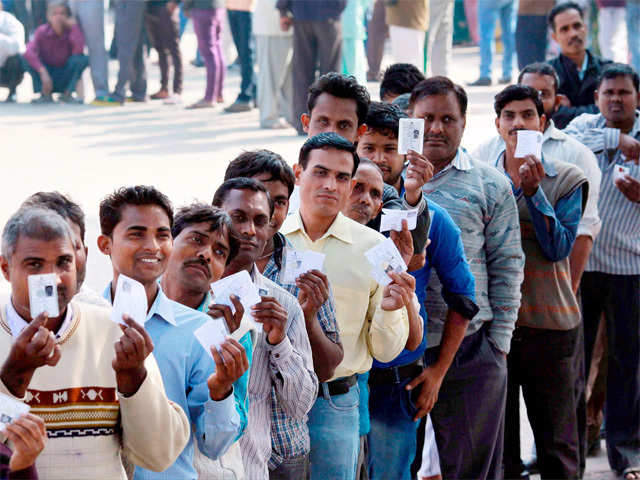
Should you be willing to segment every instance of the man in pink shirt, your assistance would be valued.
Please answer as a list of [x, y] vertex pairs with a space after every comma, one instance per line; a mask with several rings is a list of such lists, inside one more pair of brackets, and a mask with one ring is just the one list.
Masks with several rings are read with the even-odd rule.
[[27, 63], [27, 69], [32, 76], [34, 93], [41, 93], [40, 97], [32, 101], [32, 103], [53, 103], [52, 93], [60, 93], [60, 101], [67, 103], [82, 103], [82, 100], [73, 94], [77, 83], [88, 64], [88, 57], [83, 53], [85, 41], [82, 31], [71, 16], [71, 11], [66, 3], [58, 2], [50, 2], [47, 12], [48, 23], [37, 28], [32, 39], [28, 44], [24, 56]]

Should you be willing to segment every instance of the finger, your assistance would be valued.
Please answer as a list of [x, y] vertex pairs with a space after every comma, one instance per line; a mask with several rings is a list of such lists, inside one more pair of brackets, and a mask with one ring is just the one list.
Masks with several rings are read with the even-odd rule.
[[129, 317], [125, 318], [125, 322], [129, 327], [133, 328], [136, 332], [140, 334], [143, 340], [145, 350], [147, 354], [153, 351], [153, 342], [143, 326], [139, 324]]
[[26, 441], [22, 438], [21, 433], [17, 426], [11, 424], [6, 426], [5, 431], [9, 440], [11, 441], [14, 446], [13, 448], [14, 452], [21, 451], [27, 451], [31, 450], [29, 446]]
[[121, 341], [117, 341], [114, 345], [115, 357], [112, 363], [112, 367], [115, 369], [120, 368], [126, 361], [127, 357], [121, 345]]
[[423, 383], [426, 376], [425, 370], [423, 370], [423, 372], [407, 384], [405, 388], [407, 390], [412, 390], [417, 386]]
[[48, 318], [47, 312], [42, 312], [25, 327], [20, 334], [17, 341], [23, 340], [27, 342], [33, 337], [40, 328], [46, 325]]
[[125, 356], [130, 357], [136, 356], [136, 348], [132, 341], [132, 340], [125, 336], [123, 336], [120, 340], [120, 345], [121, 343], [122, 350], [125, 355]]
[[41, 432], [40, 426], [36, 422], [29, 418], [25, 416], [21, 416], [13, 422], [14, 424], [23, 426], [31, 439], [35, 442], [40, 438]]
[[44, 434], [46, 433], [46, 429], [44, 420], [40, 417], [31, 413], [27, 412], [20, 417], [23, 418], [27, 418], [37, 425], [41, 433]]
[[44, 327], [40, 327], [40, 328], [36, 334], [32, 339], [31, 344], [31, 350], [33, 354], [37, 356], [48, 357], [53, 349], [55, 342], [55, 338], [51, 332]]
[[216, 366], [216, 371], [224, 371], [225, 366], [223, 358], [218, 351], [218, 350], [215, 346], [211, 346], [210, 349], [211, 352]]
[[29, 445], [33, 439], [29, 431], [25, 426], [21, 424], [16, 422], [12, 422], [11, 424], [7, 425], [6, 430], [10, 430], [24, 442]]
[[56, 366], [59, 361], [61, 357], [61, 352], [60, 347], [56, 344], [53, 349], [52, 353], [48, 355], [45, 361], [45, 364], [49, 366]]
[[220, 352], [223, 356], [225, 364], [229, 372], [235, 372], [236, 368], [236, 358], [235, 356], [239, 351], [235, 349], [235, 347], [229, 344], [223, 343], [220, 348]]
[[213, 304], [208, 307], [207, 314], [213, 318], [215, 319], [219, 318], [224, 317], [224, 310], [222, 305], [217, 304]]
[[236, 311], [235, 315], [240, 317], [241, 318], [244, 314], [244, 308], [239, 298], [235, 295], [230, 295], [230, 299], [233, 304]]

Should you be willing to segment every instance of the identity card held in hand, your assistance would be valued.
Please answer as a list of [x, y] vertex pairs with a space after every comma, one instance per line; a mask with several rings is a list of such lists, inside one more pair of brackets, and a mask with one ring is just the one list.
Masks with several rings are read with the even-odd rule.
[[424, 119], [408, 118], [400, 118], [399, 123], [398, 152], [400, 154], [407, 154], [410, 149], [418, 153], [422, 153], [423, 148], [424, 128]]
[[111, 314], [112, 321], [124, 325], [123, 316], [126, 314], [139, 324], [144, 325], [147, 315], [147, 299], [146, 292], [143, 285], [139, 282], [122, 274], [119, 274]]
[[623, 180], [625, 176], [625, 175], [629, 175], [630, 171], [630, 169], [629, 168], [619, 164], [615, 164], [617, 165], [614, 165], [613, 178], [614, 184], [617, 179]]
[[533, 130], [517, 130], [517, 143], [514, 158], [523, 158], [528, 155], [532, 155], [541, 160], [542, 152], [542, 138], [543, 136], [541, 132]]
[[372, 274], [375, 280], [380, 284], [385, 286], [392, 282], [392, 280], [387, 273], [393, 272], [398, 273], [406, 271], [407, 267], [400, 253], [394, 243], [390, 238], [386, 238], [384, 241], [367, 251], [365, 255], [372, 266]]
[[285, 253], [285, 263], [284, 267], [283, 280], [285, 283], [294, 284], [296, 279], [301, 275], [311, 270], [315, 270], [322, 271], [325, 255], [320, 253], [309, 250], [305, 251], [296, 250], [292, 248], [286, 248]]
[[194, 331], [194, 334], [207, 353], [213, 358], [210, 348], [215, 347], [219, 350], [220, 345], [225, 341], [228, 331], [224, 321], [220, 318], [215, 319], [211, 318], [204, 324]]
[[402, 220], [407, 220], [408, 229], [413, 231], [416, 227], [417, 217], [417, 209], [403, 210], [391, 209], [383, 208], [380, 227], [380, 232], [392, 230], [397, 231], [402, 231]]
[[18, 418], [21, 415], [25, 414], [29, 411], [30, 407], [26, 404], [4, 394], [0, 394], [0, 432], [4, 431], [8, 425]]
[[28, 282], [30, 309], [30, 316], [33, 319], [45, 311], [49, 317], [56, 317], [60, 314], [59, 309], [56, 275], [52, 273], [51, 274], [31, 275], [28, 276]]

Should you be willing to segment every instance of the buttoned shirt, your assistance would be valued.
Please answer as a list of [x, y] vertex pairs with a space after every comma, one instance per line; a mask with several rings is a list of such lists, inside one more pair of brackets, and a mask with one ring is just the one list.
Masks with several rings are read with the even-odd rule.
[[268, 344], [266, 334], [261, 330], [255, 343], [249, 385], [250, 406], [249, 423], [246, 432], [240, 439], [246, 479], [268, 479], [268, 463], [271, 457], [272, 419], [271, 402], [273, 389], [283, 411], [288, 417], [301, 423], [306, 423], [308, 413], [317, 397], [318, 380], [314, 371], [312, 355], [302, 310], [296, 298], [275, 283], [265, 277], [254, 267], [250, 273], [255, 286], [268, 290], [267, 296], [274, 297], [288, 313], [285, 337], [278, 345]]
[[[309, 431], [306, 422], [290, 417], [281, 406], [278, 400], [275, 389], [271, 390], [271, 407], [272, 421], [271, 432], [272, 452], [268, 467], [273, 470], [279, 466], [284, 459], [299, 457], [307, 454], [310, 449]], [[292, 246], [281, 233], [276, 233], [276, 248], [266, 264], [263, 275], [283, 288], [297, 298], [301, 290], [294, 284], [284, 282], [282, 265], [286, 262], [287, 248]], [[330, 289], [328, 300], [319, 309], [316, 318], [326, 336], [334, 343], [339, 343], [339, 331], [336, 320], [333, 296]], [[303, 335], [301, 330], [297, 335]]]
[[331, 285], [335, 301], [336, 316], [344, 351], [343, 360], [335, 370], [333, 379], [369, 371], [374, 357], [383, 362], [390, 362], [403, 350], [408, 337], [409, 327], [405, 309], [385, 311], [380, 306], [384, 289], [374, 279], [371, 274], [371, 265], [363, 254], [386, 239], [381, 234], [346, 217], [339, 212], [329, 228], [319, 239], [312, 241], [305, 230], [300, 211], [286, 219], [280, 230], [297, 250], [310, 250], [325, 254], [324, 269]]
[[[583, 216], [578, 226], [577, 236], [588, 236], [595, 240], [601, 228], [601, 221], [598, 211], [598, 200], [602, 175], [596, 158], [589, 148], [557, 128], [552, 119], [543, 134], [542, 152], [545, 157], [573, 164], [580, 168], [587, 178], [589, 185], [587, 200]], [[494, 165], [505, 149], [505, 143], [501, 136], [497, 135], [479, 145], [473, 152], [473, 156], [479, 160]]]
[[[424, 185], [423, 190], [429, 201], [437, 204], [446, 210], [460, 229], [465, 253], [475, 280], [475, 302], [480, 309], [467, 328], [466, 335], [471, 335], [487, 324], [489, 340], [502, 352], [508, 353], [520, 303], [524, 263], [517, 206], [508, 182], [495, 168], [475, 159], [460, 147], [453, 161], [439, 172]], [[431, 275], [425, 305], [428, 316], [428, 348], [439, 345], [443, 335], [448, 307], [442, 297], [444, 282], [436, 275]]]
[[[596, 156], [602, 174], [602, 178], [598, 206], [602, 222], [602, 229], [594, 245], [585, 270], [621, 275], [640, 275], [640, 204], [629, 201], [615, 185], [613, 179], [613, 172], [616, 164], [621, 164], [629, 168], [629, 175], [640, 181], [640, 166], [626, 159], [618, 147], [621, 130], [607, 127], [607, 119], [601, 114], [583, 114], [572, 121], [564, 131], [586, 145]], [[626, 134], [640, 141], [640, 121], [638, 111], [632, 130]]]
[[[180, 405], [189, 419], [201, 452], [210, 458], [216, 459], [225, 452], [235, 440], [240, 430], [240, 419], [235, 407], [233, 393], [220, 401], [214, 401], [210, 398], [207, 383], [209, 376], [215, 372], [215, 364], [212, 358], [203, 348], [193, 333], [198, 328], [210, 319], [207, 315], [171, 300], [158, 288], [158, 292], [147, 314], [144, 326], [154, 344], [153, 354], [158, 364], [166, 393], [169, 399]], [[193, 465], [193, 434], [187, 445], [173, 465], [163, 472], [155, 472], [135, 466], [134, 479], [197, 479], [197, 473]], [[107, 300], [111, 301], [111, 282], [102, 294]]]
[[73, 25], [70, 29], [66, 30], [59, 36], [48, 23], [37, 28], [31, 40], [28, 44], [24, 56], [30, 66], [37, 70], [43, 67], [43, 64], [52, 67], [63, 67], [71, 55], [82, 54], [85, 46], [85, 40], [82, 31], [78, 25]]

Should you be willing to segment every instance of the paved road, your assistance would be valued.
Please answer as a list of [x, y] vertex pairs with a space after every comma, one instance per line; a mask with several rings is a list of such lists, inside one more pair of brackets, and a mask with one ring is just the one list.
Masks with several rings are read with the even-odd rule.
[[[210, 201], [217, 186], [221, 183], [225, 167], [236, 155], [245, 150], [266, 148], [279, 152], [289, 163], [294, 163], [303, 140], [293, 129], [277, 131], [259, 129], [257, 112], [228, 115], [218, 109], [189, 111], [182, 106], [166, 106], [156, 102], [129, 104], [123, 107], [103, 107], [58, 105], [38, 106], [27, 104], [33, 95], [28, 77], [18, 91], [21, 103], [14, 105], [0, 104], [1, 175], [4, 181], [0, 199], [0, 225], [4, 224], [27, 195], [39, 190], [57, 190], [70, 195], [84, 207], [87, 217], [87, 242], [89, 250], [87, 285], [101, 291], [111, 276], [110, 262], [97, 249], [95, 240], [98, 234], [98, 203], [103, 196], [119, 186], [143, 183], [154, 185], [167, 194], [177, 207], [194, 199]], [[497, 87], [467, 88], [470, 97], [466, 130], [462, 145], [470, 149], [495, 133], [492, 96], [498, 91]], [[187, 62], [195, 48], [195, 37], [188, 31], [181, 41], [185, 63], [185, 104], [201, 99], [204, 88], [204, 70], [193, 67]], [[479, 57], [477, 48], [455, 48], [452, 77], [463, 85], [477, 77]], [[588, 461], [586, 478], [610, 479], [605, 453]], [[238, 72], [230, 71], [223, 92], [228, 104], [234, 100], [239, 88]], [[522, 449], [524, 457], [531, 450], [532, 434], [523, 412], [522, 431]], [[159, 88], [159, 68], [149, 60], [149, 93]], [[110, 65], [111, 85], [115, 84], [118, 63], [111, 61]], [[85, 73], [86, 98], [93, 98], [90, 77]], [[377, 99], [378, 85], [372, 82], [369, 86], [373, 98]], [[0, 292], [8, 290], [3, 279], [0, 283]]]

